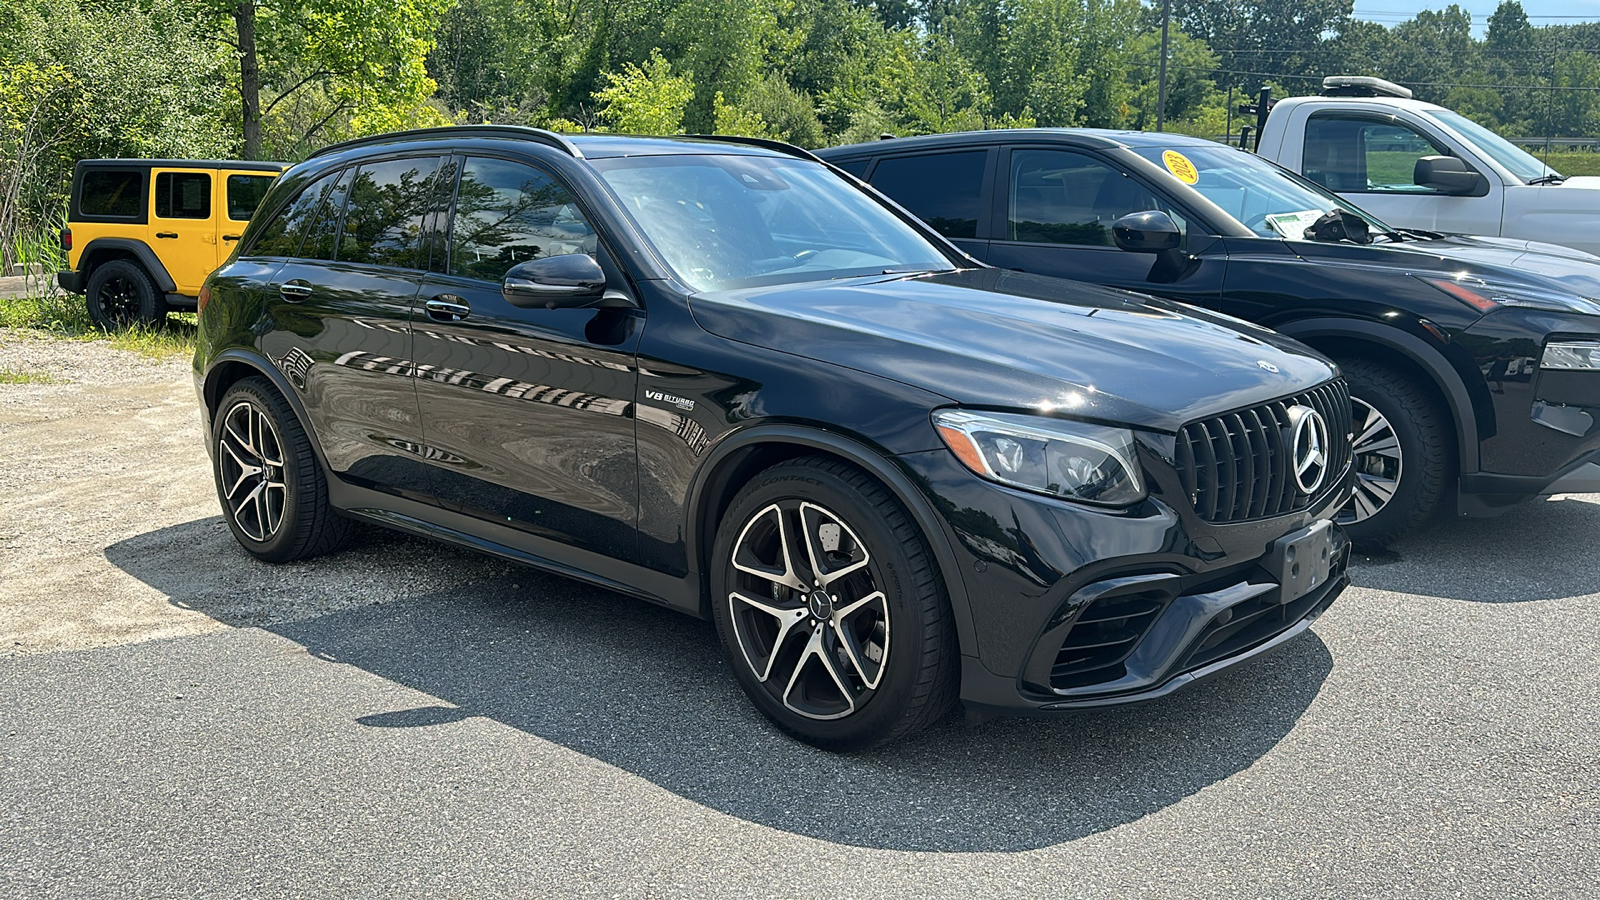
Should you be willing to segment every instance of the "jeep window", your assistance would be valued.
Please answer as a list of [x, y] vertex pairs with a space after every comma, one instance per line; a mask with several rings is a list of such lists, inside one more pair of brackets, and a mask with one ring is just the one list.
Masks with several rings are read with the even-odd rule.
[[983, 214], [982, 183], [987, 155], [987, 150], [882, 159], [873, 173], [871, 185], [891, 197], [939, 233], [952, 238], [976, 238], [978, 218]]
[[799, 159], [736, 155], [630, 156], [591, 161], [661, 257], [685, 283], [700, 291], [891, 273], [946, 271], [956, 268], [944, 251], [886, 207], [818, 163]]
[[402, 268], [419, 268], [418, 257], [424, 220], [431, 205], [437, 185], [433, 177], [439, 166], [438, 157], [392, 159], [362, 165], [353, 179], [337, 249], [337, 259], [344, 262], [363, 263]]
[[1010, 188], [1007, 239], [1020, 242], [1098, 246], [1114, 246], [1110, 224], [1128, 213], [1156, 210], [1172, 212], [1170, 204], [1164, 203], [1140, 183], [1097, 157], [1071, 151], [1018, 149], [1012, 152], [1009, 182]]
[[334, 173], [325, 176], [303, 189], [290, 204], [264, 225], [245, 255], [286, 257], [296, 255], [308, 223], [318, 208], [323, 197], [340, 173]]
[[580, 212], [572, 195], [549, 175], [529, 165], [491, 158], [468, 158], [462, 170], [451, 231], [449, 272], [453, 275], [497, 281], [516, 263], [557, 255], [580, 253], [594, 255], [597, 247], [597, 235]]
[[162, 172], [155, 176], [155, 215], [159, 218], [208, 219], [211, 212], [211, 175], [203, 173], [173, 172]]
[[259, 175], [236, 175], [228, 175], [225, 183], [228, 218], [235, 221], [248, 221], [260, 204], [275, 179], [271, 176]]
[[316, 217], [308, 228], [298, 256], [305, 259], [333, 261], [340, 222], [344, 212], [345, 200], [355, 169], [351, 168], [344, 170], [327, 191]]
[[85, 171], [82, 178], [78, 207], [81, 214], [87, 216], [137, 219], [143, 214], [141, 209], [145, 174], [143, 170], [108, 169], [96, 168]]

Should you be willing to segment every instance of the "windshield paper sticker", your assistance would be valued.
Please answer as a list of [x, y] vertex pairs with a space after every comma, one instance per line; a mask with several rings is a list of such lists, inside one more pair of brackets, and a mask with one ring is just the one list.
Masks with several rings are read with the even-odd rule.
[[1297, 240], [1305, 240], [1305, 230], [1325, 214], [1323, 210], [1312, 210], [1267, 215], [1264, 219], [1270, 228], [1286, 239]]
[[1173, 175], [1186, 184], [1193, 185], [1197, 183], [1199, 179], [1198, 170], [1190, 160], [1182, 154], [1173, 150], [1163, 151], [1162, 160], [1165, 166]]

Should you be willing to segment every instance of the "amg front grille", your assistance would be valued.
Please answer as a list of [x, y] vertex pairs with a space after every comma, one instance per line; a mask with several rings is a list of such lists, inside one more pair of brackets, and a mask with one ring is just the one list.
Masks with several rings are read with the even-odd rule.
[[[1210, 523], [1229, 523], [1287, 514], [1305, 509], [1335, 489], [1350, 460], [1349, 431], [1352, 419], [1348, 386], [1340, 378], [1305, 393], [1185, 425], [1177, 438], [1176, 463], [1182, 486], [1198, 516]], [[1321, 483], [1311, 495], [1301, 489], [1295, 478], [1290, 437], [1292, 425], [1290, 411], [1297, 406], [1309, 407], [1321, 415], [1328, 425], [1327, 472]]]

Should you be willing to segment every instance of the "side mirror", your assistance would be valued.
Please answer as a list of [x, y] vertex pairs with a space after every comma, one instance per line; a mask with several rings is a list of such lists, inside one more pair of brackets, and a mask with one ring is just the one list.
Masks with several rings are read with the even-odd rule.
[[510, 305], [522, 308], [580, 308], [594, 305], [605, 297], [606, 279], [602, 268], [594, 258], [586, 254], [566, 254], [519, 263], [506, 272], [502, 285], [503, 296]]
[[1181, 243], [1182, 235], [1180, 229], [1168, 214], [1162, 211], [1151, 210], [1126, 214], [1112, 223], [1113, 237], [1118, 247], [1125, 251], [1157, 253], [1177, 250]]
[[1415, 164], [1413, 178], [1414, 184], [1436, 190], [1449, 195], [1465, 195], [1482, 196], [1487, 193], [1487, 179], [1482, 175], [1468, 168], [1464, 162], [1458, 158], [1449, 156], [1426, 156], [1418, 159]]

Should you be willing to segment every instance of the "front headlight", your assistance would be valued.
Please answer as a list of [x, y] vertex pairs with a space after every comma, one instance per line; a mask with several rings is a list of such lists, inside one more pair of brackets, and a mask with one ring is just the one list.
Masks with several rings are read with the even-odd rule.
[[1541, 368], [1561, 370], [1582, 370], [1593, 371], [1600, 370], [1600, 341], [1560, 341], [1546, 344], [1540, 363]]
[[1507, 285], [1470, 277], [1451, 278], [1417, 276], [1427, 283], [1481, 311], [1487, 313], [1501, 306], [1511, 306], [1600, 315], [1600, 301], [1576, 294], [1521, 285]]
[[1071, 500], [1109, 506], [1127, 506], [1145, 497], [1131, 431], [1037, 416], [943, 410], [933, 414], [933, 422], [942, 439], [962, 463], [981, 477], [1014, 487]]

